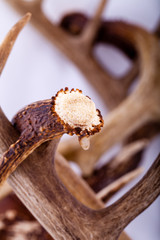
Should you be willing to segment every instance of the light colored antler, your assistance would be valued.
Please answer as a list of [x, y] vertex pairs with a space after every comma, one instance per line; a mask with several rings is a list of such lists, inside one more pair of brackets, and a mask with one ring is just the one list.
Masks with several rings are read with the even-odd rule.
[[137, 168], [139, 161], [137, 158], [137, 155], [139, 159], [139, 154], [141, 155], [141, 152], [147, 147], [148, 143], [148, 141], [144, 140], [140, 140], [126, 145], [113, 157], [106, 163], [99, 168], [94, 170], [90, 176], [85, 177], [86, 181], [95, 192], [103, 191], [103, 188], [107, 188], [111, 189], [111, 186], [115, 187], [115, 184], [116, 180], [119, 185], [124, 175], [131, 176], [126, 174], [130, 173], [132, 177], [132, 171]]
[[[100, 17], [103, 10], [105, 6], [106, 1], [102, 0], [98, 9], [95, 14], [95, 17], [89, 21], [80, 36], [76, 37], [70, 35], [65, 31], [57, 25], [50, 22], [47, 18], [43, 12], [42, 7], [42, 1], [38, 2], [38, 7], [37, 5], [37, 1], [26, 2], [18, 0], [6, 0], [10, 4], [23, 14], [27, 11], [32, 12], [32, 22], [41, 32], [45, 36], [65, 54], [80, 70], [89, 81], [96, 89], [109, 108], [111, 109], [119, 104], [120, 101], [125, 98], [127, 91], [126, 86], [124, 89], [120, 82], [109, 74], [106, 70], [104, 70], [93, 56], [91, 52], [91, 48], [94, 43], [96, 32], [100, 23]], [[122, 43], [122, 48], [126, 48], [123, 45]]]
[[137, 168], [137, 169], [130, 172], [124, 175], [117, 180], [112, 183], [108, 186], [107, 186], [97, 193], [97, 198], [103, 200], [106, 204], [110, 198], [120, 189], [132, 180], [134, 179], [142, 173], [143, 169], [141, 168]]
[[16, 40], [16, 39], [20, 32], [26, 24], [30, 19], [32, 14], [28, 13], [16, 24], [15, 25], [10, 31], [7, 35], [3, 42], [1, 43], [0, 48], [0, 74], [1, 74], [7, 60], [9, 55]]
[[159, 109], [160, 99], [159, 91], [160, 87], [159, 75], [160, 63], [160, 59], [159, 48], [159, 44], [158, 40], [154, 36], [143, 30], [137, 27], [132, 26], [128, 26], [121, 28], [119, 24], [112, 23], [112, 28], [120, 34], [127, 35], [129, 39], [133, 41], [133, 43], [136, 47], [140, 55], [141, 66], [140, 73], [140, 80], [138, 85], [135, 90], [127, 99], [108, 115], [106, 117], [104, 121], [105, 125], [102, 132], [99, 135], [92, 138], [92, 145], [89, 151], [84, 154], [81, 150], [76, 150], [76, 151], [71, 160], [75, 159], [83, 170], [84, 174], [88, 174], [92, 172], [94, 165], [102, 154], [116, 143], [122, 141], [137, 129], [142, 126], [146, 123], [160, 121], [160, 113]]

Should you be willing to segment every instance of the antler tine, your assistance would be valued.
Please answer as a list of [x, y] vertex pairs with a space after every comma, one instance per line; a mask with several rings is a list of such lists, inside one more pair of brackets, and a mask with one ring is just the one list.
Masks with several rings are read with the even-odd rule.
[[86, 53], [90, 53], [90, 52], [92, 45], [94, 39], [96, 35], [99, 28], [101, 22], [101, 18], [102, 12], [103, 12], [107, 2], [107, 0], [101, 0], [97, 9], [94, 16], [92, 18], [87, 24], [84, 29], [79, 39], [78, 40], [80, 44], [81, 44], [83, 48], [85, 48]]
[[132, 180], [136, 178], [143, 172], [143, 168], [137, 168], [137, 169], [125, 174], [121, 177], [101, 190], [96, 194], [97, 198], [103, 200], [105, 203], [106, 204], [111, 197], [127, 184], [132, 181]]
[[[31, 13], [27, 13], [24, 17], [15, 24], [8, 33], [4, 40], [3, 41], [0, 46], [0, 74], [1, 74], [3, 70], [9, 55], [18, 36], [20, 32], [26, 24], [27, 24], [31, 17]], [[18, 136], [18, 134], [13, 131], [13, 128], [3, 112], [1, 108], [0, 109], [0, 156], [6, 149], [6, 144], [9, 148], [9, 146], [12, 142], [10, 135], [12, 135], [14, 139], [15, 140]], [[3, 131], [5, 128], [5, 133], [3, 133]], [[5, 139], [4, 137], [5, 134]]]
[[114, 163], [112, 163], [112, 168], [114, 164], [115, 166], [120, 164], [120, 163], [124, 162], [128, 159], [132, 157], [133, 155], [141, 150], [145, 149], [148, 145], [149, 144], [149, 140], [145, 139], [140, 139], [142, 140], [138, 140], [128, 144], [124, 146], [123, 147], [119, 153], [117, 155], [114, 160]]
[[16, 40], [20, 32], [30, 19], [31, 18], [31, 14], [29, 13], [27, 13], [22, 19], [15, 24], [9, 32], [4, 40], [0, 46], [0, 75], [2, 72], [9, 55]]
[[159, 155], [150, 168], [143, 178], [129, 191], [121, 198], [116, 202], [112, 205], [102, 211], [105, 216], [102, 220], [107, 223], [108, 219], [107, 214], [111, 216], [112, 216], [112, 222], [113, 226], [116, 226], [115, 233], [115, 238], [112, 239], [116, 239], [123, 229], [134, 219], [143, 211], [159, 196], [160, 192], [160, 155]]
[[139, 154], [148, 144], [148, 140], [139, 140], [129, 144], [128, 144], [121, 149], [119, 153], [104, 165], [100, 168], [93, 171], [92, 175], [85, 177], [85, 179], [90, 186], [95, 192], [99, 192], [99, 191], [120, 178], [121, 177], [129, 172], [130, 172], [136, 168], [138, 164], [136, 160], [135, 162], [134, 156]]
[[[11, 4], [17, 10], [23, 13], [27, 11], [32, 12], [32, 22], [42, 33], [44, 35], [55, 45], [79, 68], [86, 78], [90, 80], [93, 85], [102, 96], [108, 104], [110, 108], [117, 105], [118, 102], [124, 98], [125, 94], [120, 91], [121, 85], [117, 86], [117, 83], [111, 75], [101, 67], [93, 57], [88, 54], [82, 46], [80, 39], [81, 37], [75, 39], [74, 37], [68, 34], [62, 29], [57, 25], [50, 22], [45, 15], [41, 9], [35, 8], [28, 4], [24, 4], [21, 0], [7, 0], [7, 2]], [[103, 86], [105, 85], [108, 86], [107, 91]], [[106, 90], [108, 93], [106, 95]]]

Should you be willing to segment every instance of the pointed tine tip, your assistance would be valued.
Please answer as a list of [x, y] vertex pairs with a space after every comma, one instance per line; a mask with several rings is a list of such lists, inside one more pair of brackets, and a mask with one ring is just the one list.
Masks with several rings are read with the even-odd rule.
[[132, 176], [131, 179], [133, 178], [133, 179], [137, 177], [144, 172], [144, 167], [138, 167], [138, 168], [130, 172], [131, 176]]
[[108, 0], [101, 0], [99, 5], [98, 12], [101, 13], [102, 13], [106, 5]]
[[147, 139], [141, 139], [143, 140], [138, 140], [125, 146], [124, 147], [121, 152], [117, 155], [117, 159], [126, 159], [131, 157], [135, 154], [144, 149], [148, 146], [149, 142], [149, 140]]
[[27, 12], [24, 16], [25, 19], [26, 17], [27, 21], [29, 21], [32, 15], [29, 11], [28, 14]]
[[18, 29], [18, 32], [16, 33], [20, 32], [23, 27], [28, 23], [31, 18], [31, 15], [33, 15], [29, 12], [27, 13], [15, 24], [11, 30], [11, 32], [15, 31], [15, 33]]
[[141, 150], [142, 150], [148, 146], [150, 141], [147, 139], [143, 139], [141, 140], [137, 140], [134, 144], [134, 142], [130, 145], [130, 149], [132, 155], [133, 154]]
[[136, 169], [131, 171], [132, 172], [127, 173], [106, 187], [101, 190], [96, 194], [97, 198], [102, 200], [106, 199], [105, 202], [106, 202], [106, 204], [109, 199], [111, 193], [118, 192], [118, 190], [119, 190], [127, 184], [138, 177], [144, 172], [144, 168], [142, 167], [140, 167]]
[[147, 144], [148, 146], [150, 142], [149, 139], [143, 139], [138, 141], [137, 139], [137, 146], [139, 142], [139, 146], [143, 147], [142, 148], [147, 146]]
[[9, 55], [11, 51], [15, 41], [16, 41], [17, 37], [22, 29], [27, 24], [31, 17], [31, 13], [28, 12], [14, 25], [8, 33], [0, 46], [0, 76], [2, 72], [7, 60]]
[[26, 24], [31, 18], [32, 14], [29, 12], [25, 14], [17, 24], [20, 24], [21, 22], [22, 26]]

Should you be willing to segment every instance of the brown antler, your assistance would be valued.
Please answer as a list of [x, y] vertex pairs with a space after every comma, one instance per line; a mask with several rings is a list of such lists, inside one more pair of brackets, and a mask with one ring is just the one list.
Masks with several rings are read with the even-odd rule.
[[[52, 156], [54, 156], [57, 143], [57, 139], [55, 139], [48, 145], [47, 143], [46, 148], [38, 149], [34, 157], [34, 161], [28, 159], [24, 163], [20, 165], [10, 178], [11, 179], [10, 183], [22, 200], [26, 205], [45, 227], [54, 238], [61, 239], [61, 235], [69, 239], [74, 239], [78, 238], [83, 239], [100, 239], [104, 236], [104, 239], [117, 239], [123, 228], [125, 226], [140, 212], [146, 208], [159, 194], [160, 189], [159, 182], [159, 158], [155, 163], [144, 179], [132, 190], [123, 198], [119, 200], [120, 210], [122, 204], [122, 214], [117, 210], [117, 203], [104, 210], [96, 211], [87, 208], [76, 201], [61, 183], [58, 178], [54, 168], [54, 164]], [[132, 212], [130, 217], [130, 211], [125, 212], [126, 206], [129, 211], [133, 204], [131, 200], [132, 193], [134, 196], [133, 200], [136, 200], [136, 210]], [[139, 192], [144, 191], [143, 197], [142, 199], [144, 203], [142, 204], [139, 196]], [[101, 224], [95, 229], [95, 225], [98, 221]], [[115, 218], [113, 223], [113, 216], [117, 216], [120, 218]], [[150, 186], [150, 182], [153, 182], [154, 187]], [[118, 227], [113, 229], [115, 222]], [[114, 214], [112, 217], [112, 209]], [[73, 220], [76, 225], [73, 225]], [[136, 198], [136, 191], [138, 196]], [[126, 216], [128, 212], [129, 216]], [[124, 219], [122, 222], [122, 216]], [[125, 213], [125, 218], [123, 215]]]
[[[45, 152], [43, 148], [43, 159], [42, 157], [42, 153], [39, 149], [34, 157], [34, 161], [28, 159], [22, 164], [17, 169], [11, 176], [9, 181], [12, 186], [20, 198], [30, 210], [34, 214], [53, 237], [60, 239], [62, 235], [69, 239], [74, 239], [78, 238], [83, 239], [106, 239], [116, 239], [127, 224], [137, 216], [141, 212], [154, 201], [160, 192], [160, 177], [159, 173], [160, 167], [160, 158], [158, 158], [150, 170], [140, 183], [117, 202], [113, 205], [104, 210], [102, 210], [95, 212], [78, 203], [69, 193], [60, 182], [54, 169], [52, 156], [53, 156], [55, 149], [55, 144], [53, 141], [52, 143]], [[51, 148], [53, 152], [51, 154]], [[115, 229], [115, 223], [117, 227]]]
[[[61, 157], [57, 158], [62, 160], [57, 161], [56, 167], [60, 174], [59, 174], [63, 180], [64, 181], [65, 180], [64, 175], [67, 177], [66, 172], [66, 168], [67, 170], [67, 175], [69, 172], [72, 177], [72, 179], [70, 178], [71, 181], [66, 181], [68, 184], [70, 191], [74, 194], [76, 194], [80, 200], [88, 205], [93, 208], [99, 208], [103, 207], [103, 204], [98, 201], [92, 191], [83, 183], [76, 177], [73, 177], [76, 175], [72, 174], [72, 172], [73, 171], [69, 170], [68, 165], [64, 163]], [[10, 144], [14, 142], [18, 138], [19, 134], [14, 130], [12, 125], [9, 122], [1, 110], [0, 112], [0, 124], [1, 128], [0, 135], [0, 145], [1, 155], [6, 151]], [[75, 192], [74, 185], [75, 182], [77, 186], [80, 191], [81, 192]], [[120, 238], [121, 239], [130, 239], [124, 234], [122, 234]], [[9, 41], [13, 39], [7, 38], [8, 43], [5, 46], [9, 45]], [[4, 60], [6, 62], [6, 58], [2, 58], [2, 65]], [[19, 28], [19, 24], [17, 23], [15, 28]], [[43, 154], [44, 152], [43, 146], [41, 150]], [[4, 47], [2, 50], [5, 51]], [[61, 170], [65, 169], [64, 170], [64, 171]]]
[[7, 60], [10, 53], [15, 42], [18, 35], [27, 22], [30, 20], [32, 14], [28, 13], [16, 24], [15, 25], [10, 31], [7, 35], [3, 42], [2, 43], [0, 47], [0, 74], [1, 74]]
[[[105, 0], [102, 0], [98, 9], [96, 12], [95, 17], [86, 24], [86, 27], [79, 37], [75, 38], [74, 36], [68, 34], [61, 28], [55, 24], [51, 23], [47, 18], [43, 12], [42, 7], [42, 1], [36, 1], [26, 2], [17, 0], [7, 1], [9, 3], [19, 11], [23, 14], [28, 11], [32, 13], [32, 22], [42, 33], [45, 36], [65, 54], [81, 71], [84, 75], [96, 89], [109, 108], [115, 107], [126, 95], [127, 89], [122, 87], [122, 84], [113, 77], [105, 70], [103, 69], [93, 56], [91, 52], [91, 48], [94, 41], [95, 35], [99, 25], [100, 21], [100, 17], [104, 7], [105, 7]], [[122, 44], [119, 46], [124, 50], [126, 47], [122, 39]], [[119, 45], [119, 39], [114, 43]]]
[[[79, 68], [85, 75], [92, 84], [101, 94], [101, 96], [107, 104], [110, 109], [115, 106], [125, 97], [129, 87], [134, 78], [137, 73], [138, 64], [134, 64], [134, 65], [129, 74], [127, 74], [119, 81], [113, 78], [110, 74], [103, 70], [93, 56], [91, 52], [91, 47], [95, 42], [108, 42], [114, 44], [124, 50], [131, 58], [135, 58], [135, 51], [128, 40], [128, 43], [125, 38], [121, 36], [117, 35], [116, 31], [110, 31], [111, 28], [107, 25], [109, 28], [109, 37], [105, 34], [108, 32], [106, 28], [106, 24], [100, 24], [100, 16], [103, 9], [105, 5], [105, 1], [102, 1], [96, 13], [94, 18], [89, 21], [87, 18], [82, 15], [80, 16], [85, 24], [83, 32], [81, 27], [80, 31], [81, 33], [79, 37], [69, 36], [57, 26], [49, 21], [48, 20], [43, 12], [42, 7], [42, 1], [32, 1], [28, 3], [16, 1], [9, 2], [22, 12], [31, 11], [33, 15], [33, 21], [44, 34], [66, 54]], [[104, 36], [101, 40], [101, 36], [97, 41], [97, 35]], [[78, 29], [76, 23], [72, 24]], [[71, 24], [71, 29], [74, 29], [74, 27]], [[73, 19], [77, 16], [73, 14]], [[65, 19], [61, 25], [65, 24]], [[116, 39], [114, 43], [112, 39]], [[100, 31], [98, 28], [100, 25]], [[83, 51], [79, 51], [80, 48]], [[65, 39], [65, 42], [62, 40]], [[72, 15], [71, 18], [72, 21]]]
[[[32, 211], [40, 221], [48, 230], [52, 235], [58, 239], [62, 239], [64, 235], [68, 239], [117, 239], [117, 238], [125, 226], [132, 220], [142, 211], [153, 202], [160, 192], [160, 181], [159, 176], [160, 160], [158, 157], [157, 159], [147, 174], [139, 184], [117, 202], [108, 208], [98, 211], [94, 211], [85, 207], [75, 200], [61, 183], [58, 178], [55, 171], [53, 161], [53, 157], [57, 143], [56, 138], [48, 145], [42, 146], [42, 149], [38, 149], [36, 154], [31, 157], [34, 157], [34, 161], [29, 160], [29, 159], [22, 164], [17, 169], [12, 175], [9, 180], [17, 193], [21, 198]], [[17, 135], [13, 128], [5, 118], [3, 114], [1, 114], [2, 131], [0, 141], [2, 148], [6, 149], [6, 138], [7, 140], [7, 145], [9, 141], [9, 131], [13, 132], [13, 137], [17, 138]], [[144, 192], [142, 199], [139, 193]], [[117, 229], [114, 227], [116, 222]], [[97, 225], [97, 221], [101, 225]], [[150, 185], [152, 181], [153, 186]], [[30, 190], [28, 195], [28, 189]]]
[[108, 115], [106, 117], [104, 121], [105, 125], [102, 132], [96, 136], [92, 140], [92, 146], [89, 151], [84, 154], [80, 149], [76, 151], [70, 159], [77, 161], [83, 170], [84, 174], [88, 174], [91, 173], [94, 167], [95, 163], [103, 153], [111, 147], [116, 143], [122, 141], [137, 129], [147, 123], [159, 121], [160, 117], [159, 105], [160, 103], [159, 93], [160, 85], [159, 77], [160, 61], [160, 55], [158, 50], [159, 48], [159, 44], [158, 40], [152, 35], [145, 31], [140, 28], [133, 26], [120, 23], [115, 23], [113, 22], [110, 26], [112, 30], [121, 35], [126, 36], [136, 47], [140, 55], [141, 66], [140, 73], [140, 78], [139, 83], [135, 90], [127, 99]]

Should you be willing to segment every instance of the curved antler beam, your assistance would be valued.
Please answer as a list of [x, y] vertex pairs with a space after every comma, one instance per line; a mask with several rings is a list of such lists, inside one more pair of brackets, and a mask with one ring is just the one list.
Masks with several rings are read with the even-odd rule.
[[134, 219], [152, 203], [160, 194], [160, 154], [142, 179], [141, 181], [140, 181], [129, 191], [121, 198], [115, 203], [106, 209], [101, 211], [106, 215], [103, 219], [103, 224], [105, 221], [107, 225], [109, 219], [112, 219], [113, 228], [116, 229], [113, 226], [116, 226], [117, 236], [114, 238], [108, 238], [111, 239], [117, 239], [118, 236], [121, 231]]
[[158, 39], [155, 36], [140, 28], [132, 25], [123, 24], [123, 23], [110, 22], [109, 28], [115, 33], [125, 39], [125, 38], [129, 40], [136, 48], [141, 62], [140, 69], [140, 80], [132, 94], [127, 97], [123, 102], [104, 119], [105, 124], [103, 130], [98, 136], [94, 136], [91, 140], [92, 144], [90, 149], [85, 154], [79, 149], [75, 148], [75, 153], [73, 148], [72, 162], [74, 159], [81, 167], [85, 175], [89, 175], [92, 171], [95, 164], [101, 155], [115, 144], [123, 140], [127, 137], [137, 129], [147, 123], [152, 122], [158, 122], [160, 118], [160, 110], [159, 106], [160, 102], [160, 96], [159, 92], [160, 86], [159, 76], [160, 68], [160, 51]]
[[160, 193], [160, 177], [159, 173], [160, 169], [160, 156], [142, 181], [135, 186], [128, 194], [111, 206], [103, 210], [95, 211], [87, 208], [75, 200], [66, 189], [59, 180], [54, 168], [53, 159], [55, 148], [55, 141], [53, 141], [49, 144], [43, 145], [43, 153], [39, 148], [34, 152], [31, 160], [29, 158], [20, 165], [17, 169], [9, 178], [9, 182], [18, 196], [25, 204], [29, 208], [33, 214], [54, 238], [59, 239], [63, 239], [64, 235], [68, 239], [112, 239], [116, 240], [126, 225], [151, 204]]

